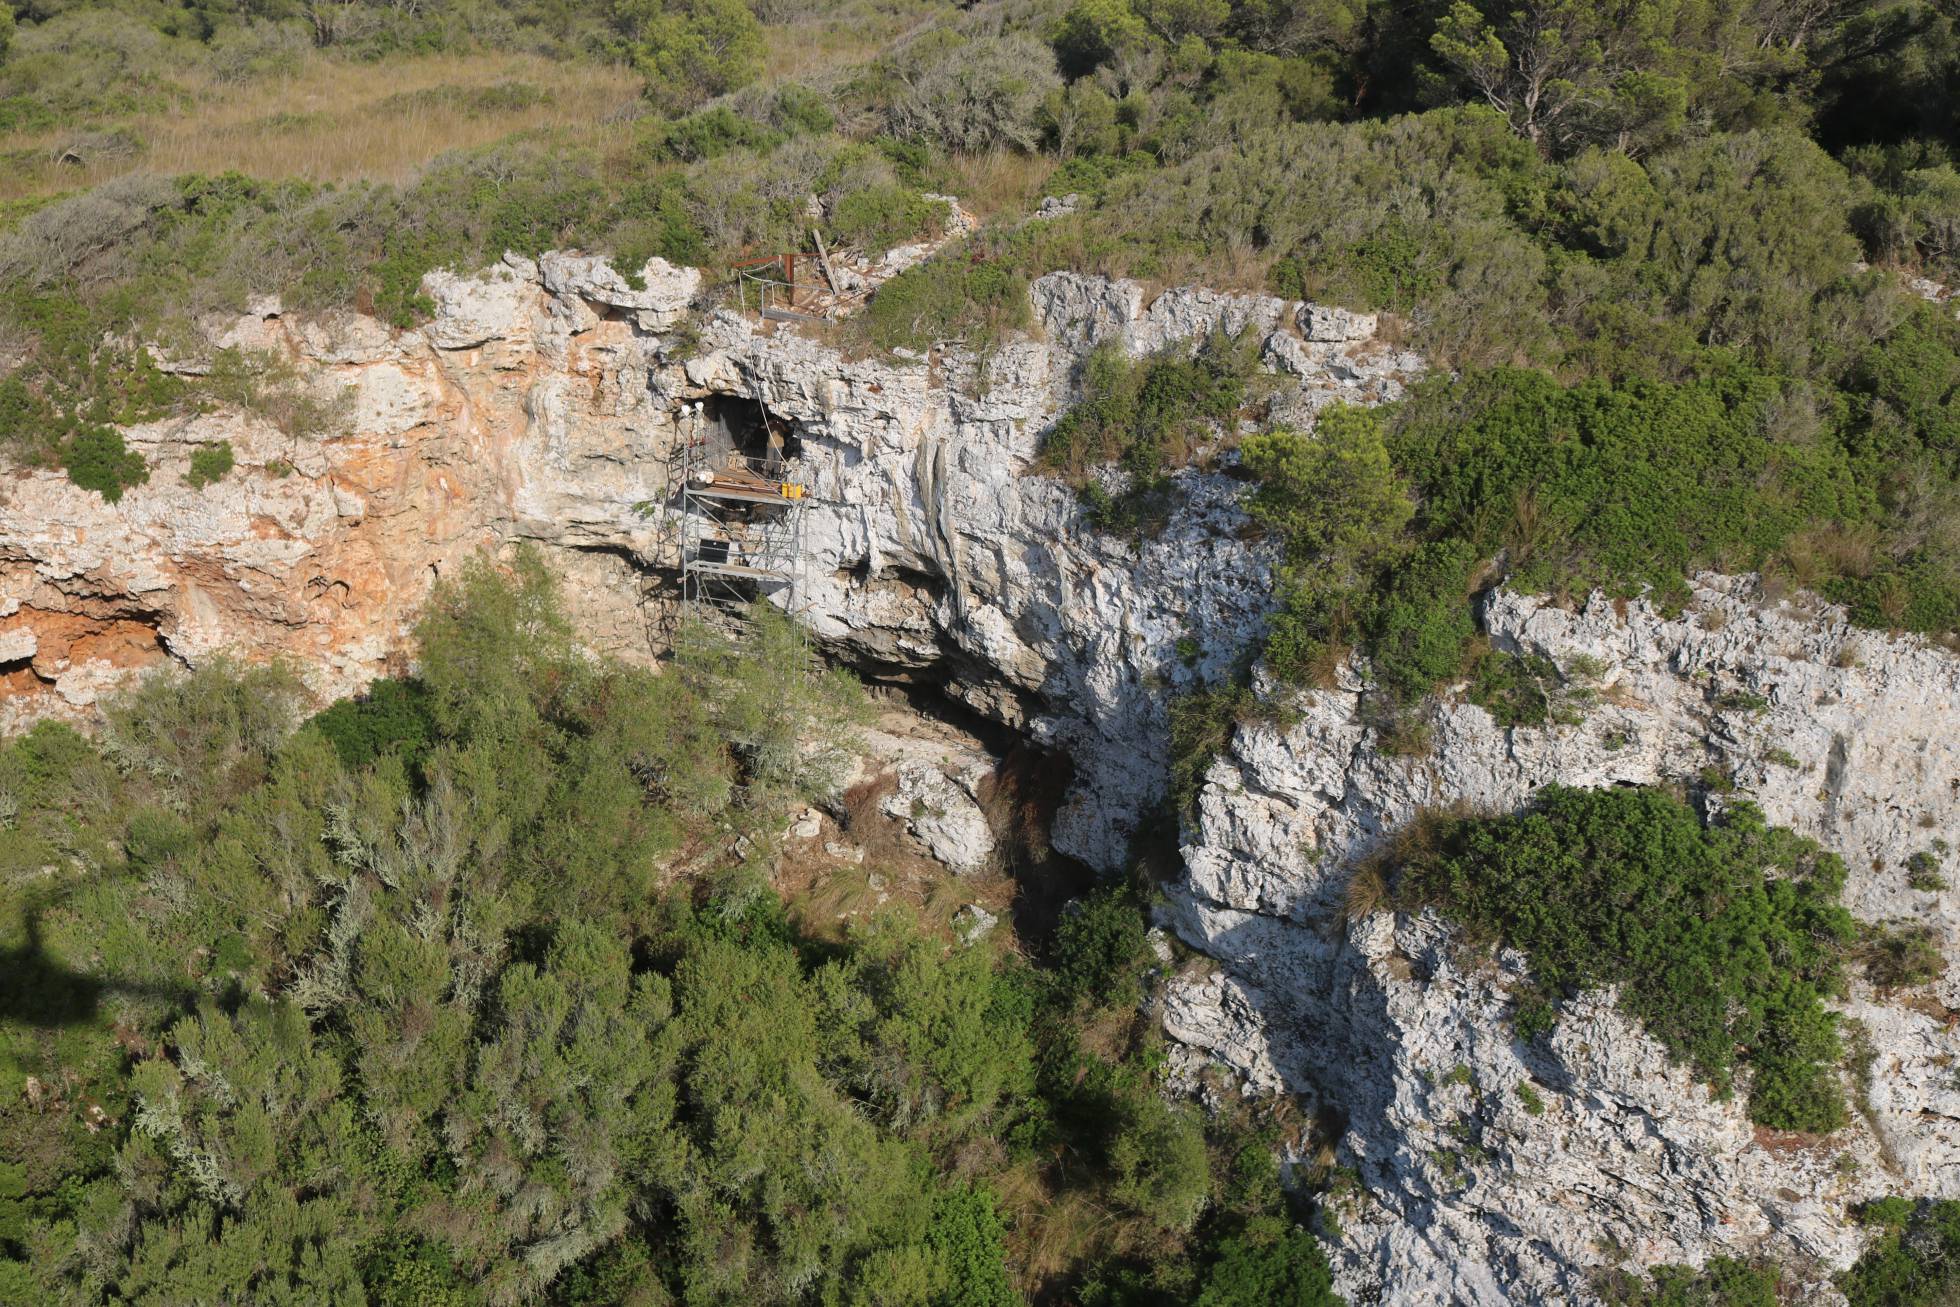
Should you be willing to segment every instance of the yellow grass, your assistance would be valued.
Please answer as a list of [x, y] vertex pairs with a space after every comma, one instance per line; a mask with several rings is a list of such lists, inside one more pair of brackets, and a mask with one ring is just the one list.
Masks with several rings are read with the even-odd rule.
[[947, 162], [954, 192], [968, 211], [984, 221], [1004, 212], [1011, 215], [1020, 215], [1031, 211], [1045, 192], [1046, 184], [1058, 164], [1052, 157], [998, 150], [976, 155], [955, 157]]
[[884, 46], [891, 32], [882, 26], [855, 28], [828, 22], [811, 21], [764, 29], [764, 79], [770, 81], [803, 79], [815, 74], [863, 63], [874, 57]]
[[[239, 171], [262, 178], [299, 178], [312, 181], [402, 181], [445, 151], [484, 145], [519, 131], [572, 128], [600, 148], [624, 134], [623, 115], [639, 94], [640, 80], [624, 68], [515, 55], [405, 57], [373, 63], [352, 63], [324, 56], [311, 59], [294, 75], [232, 85], [192, 81], [193, 107], [132, 117], [114, 125], [134, 132], [146, 148], [125, 157], [63, 163], [57, 157], [80, 133], [68, 130], [0, 136], [0, 157], [24, 151], [45, 160], [22, 167], [0, 168], [0, 200], [30, 197], [93, 185], [134, 170], [165, 173]], [[543, 102], [528, 105], [472, 109], [458, 98], [470, 91], [517, 83], [546, 92]]]
[[836, 72], [870, 62], [907, 34], [945, 20], [942, 8], [912, 0], [884, 0], [841, 7], [764, 27], [764, 80], [810, 79], [814, 74]]

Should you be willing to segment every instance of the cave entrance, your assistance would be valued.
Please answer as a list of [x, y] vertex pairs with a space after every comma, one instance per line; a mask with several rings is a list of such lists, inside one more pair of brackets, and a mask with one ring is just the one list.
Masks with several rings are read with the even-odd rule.
[[801, 454], [801, 440], [792, 423], [768, 412], [760, 402], [742, 395], [712, 394], [703, 398], [701, 414], [704, 435], [710, 448], [736, 458], [754, 470], [777, 469]]

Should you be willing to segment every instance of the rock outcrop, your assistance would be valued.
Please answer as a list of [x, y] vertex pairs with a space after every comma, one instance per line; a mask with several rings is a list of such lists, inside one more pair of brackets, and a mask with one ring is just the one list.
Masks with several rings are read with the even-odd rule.
[[[1058, 833], [1061, 848], [1103, 866], [1117, 864], [1140, 811], [1162, 790], [1163, 688], [1217, 673], [1257, 637], [1271, 593], [1266, 557], [1239, 539], [1238, 483], [1221, 473], [1180, 475], [1187, 508], [1161, 537], [1136, 545], [1090, 531], [1068, 487], [1030, 472], [1043, 432], [1069, 400], [1079, 359], [1106, 341], [1138, 353], [1196, 345], [1213, 329], [1258, 331], [1267, 351], [1298, 359], [1275, 404], [1392, 398], [1421, 362], [1352, 328], [1338, 345], [1298, 337], [1319, 309], [1270, 297], [1175, 289], [1148, 300], [1139, 285], [1056, 273], [1032, 289], [1041, 332], [981, 361], [954, 351], [898, 361], [849, 358], [822, 341], [699, 302], [700, 274], [651, 260], [632, 284], [599, 258], [554, 253], [465, 276], [435, 272], [424, 283], [436, 316], [420, 330], [394, 331], [369, 318], [294, 319], [269, 300], [241, 320], [209, 324], [210, 342], [280, 355], [318, 392], [344, 394], [342, 429], [299, 438], [248, 412], [208, 414], [130, 432], [154, 471], [114, 506], [48, 472], [12, 474], [0, 510], [0, 639], [10, 686], [0, 723], [58, 711], [76, 715], [130, 672], [170, 656], [191, 663], [220, 650], [291, 657], [323, 698], [348, 693], [397, 663], [433, 580], [473, 553], [523, 539], [549, 550], [588, 645], [644, 657], [674, 556], [654, 505], [666, 497], [685, 404], [708, 397], [756, 400], [794, 432], [812, 494], [804, 532], [808, 582], [798, 606], [833, 653], [882, 675], [928, 681], [999, 721], [1077, 756], [1079, 786]], [[224, 438], [240, 464], [223, 482], [198, 490], [182, 479], [193, 447]]]
[[1358, 686], [1300, 696], [1292, 725], [1244, 727], [1209, 775], [1185, 849], [1189, 878], [1174, 894], [1173, 924], [1186, 941], [1223, 962], [1223, 970], [1177, 984], [1166, 1026], [1262, 1090], [1307, 1093], [1347, 1117], [1337, 1152], [1360, 1182], [1340, 1212], [1342, 1285], [1359, 1299], [1469, 1303], [1584, 1300], [1600, 1268], [1766, 1256], [1814, 1280], [1855, 1259], [1862, 1240], [1846, 1208], [1872, 1195], [1960, 1193], [1960, 1037], [1953, 1028], [1960, 974], [1913, 992], [1878, 996], [1860, 983], [1842, 1008], [1874, 1051], [1862, 1086], [1846, 1071], [1853, 1123], [1827, 1139], [1783, 1138], [1751, 1126], [1741, 1097], [1719, 1102], [1603, 993], [1584, 996], [1544, 1045], [1514, 1041], [1506, 1012], [1522, 958], [1465, 959], [1435, 918], [1375, 911], [1344, 925], [1346, 884], [1358, 860], [1426, 806], [1513, 811], [1544, 785], [1660, 784], [1721, 775], [1769, 815], [1845, 855], [1848, 905], [1860, 918], [1932, 924], [1952, 957], [1960, 924], [1952, 891], [1913, 889], [1906, 862], [1960, 822], [1959, 660], [1941, 649], [1854, 629], [1822, 605], [1762, 599], [1743, 581], [1704, 576], [1689, 612], [1677, 617], [1596, 598], [1578, 611], [1499, 591], [1484, 615], [1496, 647], [1551, 658], [1596, 695], [1577, 725], [1502, 729], [1482, 707], [1456, 702], [1438, 710], [1430, 756], [1393, 757], [1362, 718]]

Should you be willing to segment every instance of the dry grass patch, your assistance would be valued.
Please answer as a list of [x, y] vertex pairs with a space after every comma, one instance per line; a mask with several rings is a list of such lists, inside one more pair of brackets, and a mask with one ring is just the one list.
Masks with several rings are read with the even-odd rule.
[[878, 55], [886, 43], [888, 35], [882, 27], [857, 28], [825, 21], [815, 21], [765, 28], [764, 76], [766, 80], [798, 80], [829, 71], [844, 69], [870, 61]]
[[1370, 858], [1354, 868], [1349, 878], [1336, 914], [1335, 927], [1339, 933], [1379, 911], [1392, 909], [1393, 903], [1384, 866], [1380, 860]]
[[1083, 1050], [1111, 1063], [1122, 1063], [1149, 1038], [1153, 1019], [1135, 1008], [1126, 1006], [1112, 1006], [1096, 1013], [1079, 1030], [1079, 1043]]
[[983, 154], [953, 157], [945, 164], [952, 192], [959, 197], [962, 206], [983, 222], [1003, 214], [1014, 218], [1029, 213], [1047, 192], [1047, 184], [1058, 164], [1053, 157], [997, 149]]
[[[1019, 951], [1020, 943], [1012, 928], [1012, 909], [1018, 887], [1013, 878], [996, 869], [960, 876], [930, 857], [906, 833], [904, 820], [885, 816], [879, 806], [895, 787], [895, 777], [888, 773], [847, 790], [842, 797], [842, 831], [833, 833], [827, 825], [817, 839], [791, 842], [778, 861], [771, 879], [803, 933], [818, 938], [840, 941], [853, 923], [862, 923], [886, 908], [900, 908], [928, 932], [952, 940], [954, 915], [967, 904], [978, 904], [1001, 920], [988, 942]], [[865, 852], [861, 862], [846, 861], [824, 847], [840, 841]]]
[[1029, 1160], [989, 1177], [1008, 1233], [1005, 1241], [1010, 1275], [1018, 1289], [1033, 1301], [1047, 1301], [1056, 1286], [1085, 1265], [1105, 1258], [1181, 1244], [1184, 1237], [1108, 1209], [1083, 1190], [1057, 1190], [1055, 1172], [1071, 1163], [1059, 1160], [1052, 1169]]
[[482, 146], [520, 132], [576, 129], [585, 143], [604, 148], [624, 136], [626, 111], [637, 101], [641, 80], [625, 68], [516, 55], [406, 57], [363, 64], [317, 55], [293, 75], [239, 84], [187, 78], [191, 108], [129, 116], [113, 125], [142, 143], [139, 151], [60, 161], [80, 133], [70, 129], [0, 136], [0, 156], [13, 165], [0, 169], [0, 200], [34, 197], [91, 186], [137, 170], [167, 174], [236, 171], [267, 179], [296, 178], [314, 182], [403, 181], [443, 152]]
[[844, 938], [851, 922], [867, 920], [890, 899], [890, 894], [882, 876], [870, 869], [859, 866], [843, 866], [817, 876], [806, 890], [792, 898], [789, 904], [791, 915], [801, 933], [812, 938], [836, 942]]
[[1118, 1221], [1084, 1193], [1071, 1191], [1035, 1200], [1029, 1207], [1010, 1207], [1004, 1194], [1002, 1209], [1011, 1218], [1007, 1243], [1009, 1266], [1018, 1272], [1016, 1279], [1028, 1290], [1057, 1279], [1109, 1246]]
[[764, 20], [764, 80], [822, 79], [816, 75], [840, 72], [871, 62], [896, 45], [900, 39], [944, 20], [946, 10], [912, 0], [877, 0], [805, 14], [770, 12], [780, 5], [788, 9], [794, 1], [770, 0], [759, 7], [759, 14]]

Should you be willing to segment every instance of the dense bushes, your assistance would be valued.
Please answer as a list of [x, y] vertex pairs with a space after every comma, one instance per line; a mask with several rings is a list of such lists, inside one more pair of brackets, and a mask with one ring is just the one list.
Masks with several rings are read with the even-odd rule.
[[1249, 1222], [1244, 1230], [1220, 1243], [1216, 1262], [1208, 1268], [1196, 1307], [1265, 1307], [1269, 1304], [1285, 1304], [1289, 1307], [1321, 1307], [1341, 1301], [1334, 1294], [1326, 1258], [1307, 1231], [1271, 1219]]
[[1608, 1272], [1597, 1286], [1604, 1301], [1612, 1307], [1778, 1307], [1782, 1273], [1774, 1266], [1754, 1265], [1731, 1258], [1715, 1257], [1700, 1269], [1675, 1264], [1650, 1267], [1645, 1276], [1633, 1276], [1621, 1271]]
[[1025, 327], [1030, 319], [1028, 280], [1018, 269], [993, 262], [944, 257], [897, 275], [884, 284], [857, 322], [865, 339], [880, 350], [904, 347], [919, 350], [945, 340], [960, 340], [982, 351], [1008, 331]]
[[1874, 392], [1864, 416], [1746, 364], [1715, 359], [1693, 380], [1561, 383], [1541, 371], [1504, 369], [1424, 382], [1392, 415], [1329, 408], [1310, 435], [1278, 429], [1243, 441], [1244, 465], [1260, 479], [1247, 511], [1281, 540], [1286, 564], [1265, 655], [1277, 671], [1299, 680], [1317, 679], [1352, 645], [1371, 654], [1378, 683], [1394, 701], [1410, 703], [1439, 683], [1468, 672], [1463, 652], [1474, 631], [1469, 597], [1480, 581], [1499, 577], [1516, 589], [1648, 597], [1666, 607], [1684, 602], [1697, 570], [1757, 571], [1844, 598], [1863, 622], [1928, 631], [1949, 630], [1956, 607], [1954, 508], [1947, 494], [1929, 489], [1945, 464], [1943, 399], [1914, 398], [1903, 381], [1879, 381], [1910, 340], [1880, 344], [1860, 373]]
[[1555, 1024], [1557, 1003], [1568, 993], [1618, 984], [1622, 1003], [1675, 1057], [1686, 1060], [1722, 1094], [1732, 1085], [1738, 1061], [1749, 1069], [1749, 1106], [1752, 1119], [1779, 1129], [1828, 1131], [1844, 1123], [1845, 1109], [1834, 1067], [1841, 1053], [1834, 1019], [1821, 1002], [1841, 987], [1841, 954], [1854, 936], [1850, 917], [1836, 902], [1845, 874], [1839, 859], [1784, 829], [1769, 827], [1754, 808], [1740, 804], [1716, 822], [1704, 824], [1684, 802], [1662, 791], [1638, 789], [1587, 791], [1551, 788], [1525, 814], [1451, 822], [1434, 851], [1417, 856], [1402, 872], [1401, 890], [1408, 902], [1434, 904], [1478, 938], [1517, 947], [1528, 955], [1532, 979], [1516, 1000], [1519, 1035], [1530, 1038]]
[[423, 686], [415, 680], [384, 679], [376, 682], [359, 698], [343, 699], [311, 718], [308, 724], [326, 737], [345, 766], [352, 768], [366, 767], [388, 753], [400, 752], [409, 763], [419, 763], [434, 739], [435, 725]]
[[[695, 632], [658, 676], [576, 652], [538, 564], [522, 556], [501, 573], [479, 565], [443, 582], [421, 627], [418, 677], [382, 683], [290, 730], [299, 687], [284, 670], [223, 664], [154, 677], [110, 708], [101, 748], [50, 725], [0, 747], [0, 1211], [0, 1288], [66, 1300], [190, 1298], [405, 1303], [869, 1300], [996, 1307], [1121, 1273], [1189, 1301], [1202, 1279], [1326, 1285], [1326, 1263], [1274, 1187], [1239, 1193], [1245, 1135], [1165, 1100], [1151, 1068], [1152, 1030], [1139, 1014], [1144, 915], [1133, 895], [1111, 889], [1067, 916], [1035, 969], [989, 947], [951, 947], [896, 913], [823, 943], [799, 937], [765, 876], [767, 845], [789, 814], [833, 782], [854, 694], [814, 668], [784, 619], [765, 616], [744, 649]], [[24, 1091], [28, 1079], [100, 1110], [89, 1131]]]
[[1956, 1287], [1960, 1287], [1960, 1202], [1885, 1198], [1867, 1202], [1858, 1212], [1859, 1221], [1876, 1229], [1878, 1236], [1853, 1268], [1838, 1277], [1838, 1285], [1853, 1307], [1931, 1307], [1952, 1301]]
[[1415, 510], [1404, 483], [1392, 466], [1378, 413], [1338, 406], [1323, 413], [1313, 436], [1282, 428], [1251, 437], [1242, 444], [1242, 460], [1261, 483], [1247, 501], [1247, 513], [1278, 536], [1283, 555], [1279, 594], [1281, 609], [1272, 620], [1266, 655], [1280, 674], [1305, 681], [1323, 674], [1345, 651], [1345, 643], [1355, 638], [1360, 609], [1388, 564], [1404, 547], [1401, 532]]
[[1056, 930], [1053, 974], [1059, 995], [1071, 1003], [1110, 1003], [1128, 1007], [1136, 1002], [1136, 975], [1145, 952], [1143, 916], [1126, 890], [1113, 886], [1090, 895], [1063, 917]]
[[1080, 481], [1091, 463], [1117, 461], [1137, 483], [1148, 483], [1189, 460], [1194, 446], [1234, 416], [1246, 396], [1246, 381], [1253, 368], [1250, 333], [1236, 339], [1217, 332], [1200, 345], [1195, 356], [1175, 350], [1135, 362], [1118, 346], [1103, 346], [1092, 352], [1083, 365], [1082, 398], [1050, 431], [1043, 448], [1043, 461]]
[[188, 471], [185, 478], [186, 482], [196, 488], [203, 488], [222, 480], [235, 467], [235, 456], [228, 441], [221, 441], [205, 446], [201, 446], [192, 452]]
[[1487, 650], [1476, 662], [1466, 698], [1487, 710], [1500, 727], [1545, 725], [1550, 720], [1570, 719], [1569, 695], [1562, 683], [1562, 675], [1551, 659], [1538, 654], [1511, 655]]
[[648, 96], [664, 106], [686, 108], [746, 85], [760, 74], [763, 45], [761, 27], [749, 6], [736, 0], [613, 0], [611, 17], [619, 33], [618, 49], [647, 80]]
[[1052, 54], [1042, 43], [1025, 34], [1000, 37], [978, 36], [962, 41], [933, 39], [944, 33], [936, 33], [897, 52], [895, 76], [900, 88], [887, 109], [888, 130], [898, 139], [924, 142], [948, 150], [974, 153], [999, 148], [1032, 149], [1039, 141], [1038, 112], [1045, 97], [1057, 86]]
[[1803, 397], [1758, 370], [1735, 365], [1686, 383], [1590, 382], [1566, 389], [1544, 373], [1504, 370], [1472, 377], [1464, 387], [1431, 386], [1395, 425], [1394, 460], [1415, 479], [1425, 526], [1460, 536], [1481, 556], [1506, 555], [1514, 583], [1528, 588], [1603, 589], [1621, 595], [1650, 590], [1664, 601], [1683, 598], [1688, 574], [1698, 565], [1715, 562], [1735, 571], [1761, 566], [1802, 526], [1864, 518], [1872, 509], [1824, 412], [1821, 423], [1780, 440], [1779, 424], [1801, 422]]

